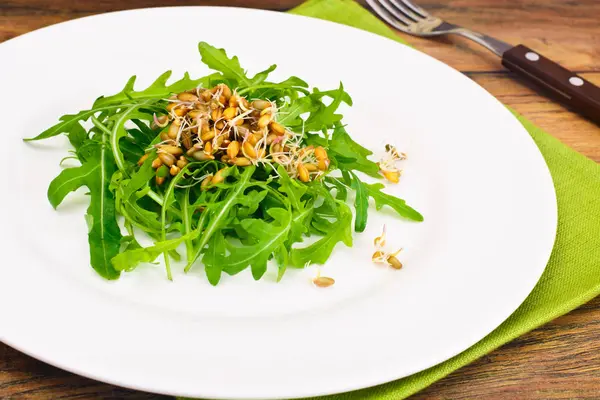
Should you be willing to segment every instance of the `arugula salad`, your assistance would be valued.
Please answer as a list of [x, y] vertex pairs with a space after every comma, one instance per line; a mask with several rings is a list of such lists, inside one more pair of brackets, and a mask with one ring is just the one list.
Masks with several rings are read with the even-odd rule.
[[[256, 281], [264, 275], [271, 259], [277, 264], [279, 281], [288, 267], [302, 268], [311, 263], [324, 264], [338, 243], [352, 246], [352, 230], [362, 232], [366, 227], [370, 197], [377, 208], [391, 207], [400, 217], [422, 222], [423, 216], [400, 199], [385, 193], [383, 183], [368, 184], [360, 179], [356, 172], [397, 183], [399, 172], [393, 164], [404, 156], [388, 145], [387, 158], [377, 163], [369, 159], [371, 152], [354, 141], [345, 130], [341, 115], [336, 112], [341, 104], [353, 105], [341, 82], [337, 89], [322, 91], [293, 76], [281, 82], [271, 82], [268, 78], [276, 64], [253, 76], [247, 75], [236, 56], [230, 57], [222, 50], [201, 41], [199, 49], [202, 60], [214, 73], [195, 80], [186, 73], [182, 79], [168, 85], [171, 71], [162, 74], [145, 90], [134, 90], [135, 76], [130, 79], [120, 93], [98, 98], [90, 109], [61, 117], [60, 122], [28, 141], [35, 141], [65, 134], [73, 147], [69, 158], [76, 159], [79, 166], [66, 168], [49, 184], [48, 199], [55, 209], [69, 193], [86, 186], [90, 201], [86, 216], [91, 267], [105, 279], [117, 279], [123, 271], [133, 271], [140, 263], [150, 263], [163, 256], [168, 279], [172, 279], [171, 260], [185, 260], [185, 271], [203, 266], [209, 283], [216, 286], [223, 273], [234, 275], [249, 267]], [[154, 243], [144, 248], [139, 242], [140, 233], [148, 235]], [[307, 236], [312, 236], [310, 244], [302, 243]], [[353, 204], [348, 205], [349, 194], [353, 194]]]

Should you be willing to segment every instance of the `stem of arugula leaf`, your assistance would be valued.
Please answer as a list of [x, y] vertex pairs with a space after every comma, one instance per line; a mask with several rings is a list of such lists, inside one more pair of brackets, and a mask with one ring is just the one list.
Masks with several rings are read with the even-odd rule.
[[335, 180], [336, 181], [343, 186], [349, 189], [351, 189], [351, 187], [347, 185], [343, 182], [339, 180], [340, 179], [333, 177], [330, 176], [326, 177], [332, 180]]
[[164, 204], [164, 200], [161, 195], [160, 195], [152, 190], [153, 189], [148, 189], [148, 192], [145, 194], [153, 200], [159, 205], [161, 206]]
[[133, 225], [127, 220], [126, 219], [124, 225], [127, 231], [129, 236], [134, 237]]
[[[200, 247], [199, 245], [196, 249], [192, 242], [191, 246], [192, 248], [192, 253], [196, 252], [189, 257], [188, 258], [188, 263], [184, 272], [188, 272], [192, 265], [196, 260], [201, 252], [201, 251], [204, 246]], [[197, 224], [195, 230], [199, 231], [203, 231], [204, 227], [204, 223], [205, 223], [207, 219], [209, 214], [208, 209], [202, 212]]]
[[[182, 207], [183, 214], [182, 218], [184, 223], [184, 229], [187, 236], [191, 231], [191, 219], [189, 213], [190, 212], [189, 207], [190, 207], [189, 198], [191, 187], [185, 189]], [[193, 255], [193, 245], [191, 240], [185, 240], [186, 253], [186, 257], [189, 263]]]
[[[204, 224], [205, 223], [208, 216], [208, 212], [204, 211], [206, 212], [202, 212], [195, 229], [202, 232]], [[193, 256], [187, 261], [193, 263], [194, 261]], [[192, 250], [195, 251], [193, 244], [192, 242]]]
[[124, 207], [120, 207], [118, 211], [125, 219], [125, 223], [128, 224], [135, 226], [145, 232], [149, 234], [152, 233], [158, 233], [158, 231], [154, 231], [153, 229], [146, 226], [135, 221]]
[[94, 116], [92, 116], [91, 119], [95, 127], [96, 127], [106, 134], [111, 135], [111, 131], [99, 120]]
[[[177, 175], [172, 178], [170, 183], [165, 193], [163, 204], [161, 208], [161, 240], [164, 241], [166, 240], [166, 221], [167, 205], [170, 201], [171, 196], [175, 196], [174, 195], [175, 188], [178, 183], [186, 174], [190, 168], [194, 164], [187, 164]], [[172, 281], [172, 274], [170, 266], [170, 260], [168, 252], [163, 252], [164, 257], [167, 275], [168, 279]]]

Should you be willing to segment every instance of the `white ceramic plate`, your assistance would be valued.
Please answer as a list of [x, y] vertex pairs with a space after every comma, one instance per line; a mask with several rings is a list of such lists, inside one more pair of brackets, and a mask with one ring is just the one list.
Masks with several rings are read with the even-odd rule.
[[[505, 320], [529, 294], [543, 271], [553, 246], [557, 217], [553, 183], [543, 159], [527, 132], [497, 100], [460, 73], [417, 51], [367, 32], [319, 20], [264, 11], [198, 7], [128, 11], [85, 18], [38, 30], [0, 45], [0, 108], [3, 142], [0, 152], [4, 174], [0, 210], [2, 221], [2, 269], [0, 281], [1, 341], [44, 361], [92, 378], [132, 388], [168, 394], [215, 398], [291, 398], [348, 391], [398, 379], [440, 363], [473, 345]], [[352, 109], [344, 109], [349, 132], [359, 143], [378, 150], [389, 140], [409, 154], [401, 184], [389, 187], [389, 192], [405, 198], [425, 215], [425, 223], [417, 224], [398, 219], [392, 213], [371, 211], [367, 231], [355, 237], [354, 248], [338, 247], [322, 271], [337, 280], [334, 287], [324, 290], [309, 285], [314, 269], [292, 271], [277, 285], [272, 274], [255, 283], [249, 273], [226, 278], [216, 288], [207, 284], [200, 266], [192, 274], [177, 273], [173, 283], [166, 281], [162, 267], [146, 266], [113, 282], [104, 281], [89, 268], [86, 228], [83, 216], [88, 202], [83, 192], [72, 196], [55, 212], [45, 199], [48, 182], [60, 171], [59, 162], [69, 147], [63, 138], [27, 145], [20, 138], [33, 136], [56, 122], [60, 115], [89, 107], [98, 95], [118, 92], [130, 75], [137, 74], [140, 87], [170, 68], [178, 78], [187, 70], [197, 77], [208, 72], [199, 59], [197, 44], [201, 40], [225, 48], [253, 73], [277, 62], [276, 79], [296, 75], [321, 88], [335, 88], [341, 79], [356, 103]], [[391, 245], [405, 248], [401, 272], [371, 264], [372, 241], [386, 222]]]

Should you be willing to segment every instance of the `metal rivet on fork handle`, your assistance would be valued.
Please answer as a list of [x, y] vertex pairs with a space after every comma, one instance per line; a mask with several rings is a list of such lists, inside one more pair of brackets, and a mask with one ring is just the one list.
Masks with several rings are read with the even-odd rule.
[[584, 82], [581, 78], [577, 77], [573, 77], [569, 78], [569, 81], [572, 85], [577, 86], [581, 86], [585, 83]]

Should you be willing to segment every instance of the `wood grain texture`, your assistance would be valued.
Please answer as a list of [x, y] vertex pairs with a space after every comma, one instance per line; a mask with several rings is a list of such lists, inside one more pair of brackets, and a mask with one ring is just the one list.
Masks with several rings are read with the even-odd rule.
[[[413, 396], [414, 400], [443, 399], [539, 400], [544, 399], [600, 399], [600, 297], [586, 305], [508, 344]], [[451, 21], [486, 33], [508, 42], [525, 44], [600, 86], [600, 0], [424, 0], [417, 2], [425, 8]], [[566, 144], [600, 163], [600, 128], [548, 99], [501, 67], [498, 59], [486, 50], [461, 38], [444, 38], [428, 40], [401, 35], [417, 48], [465, 73], [504, 103], [512, 107]], [[31, 358], [0, 343], [0, 399], [162, 399], [167, 397], [128, 390], [101, 383], [66, 372]], [[181, 0], [175, 1], [157, 0], [4, 0], [0, 4], [0, 42], [41, 27], [79, 17], [103, 12], [154, 6], [195, 5], [223, 5], [253, 7], [283, 10], [298, 4], [298, 0], [271, 1], [267, 0]]]
[[473, 363], [457, 371], [411, 398], [411, 400], [440, 400], [444, 399], [463, 400], [479, 399], [494, 400], [589, 399], [600, 400], [600, 296], [594, 300], [574, 311], [519, 338]]

